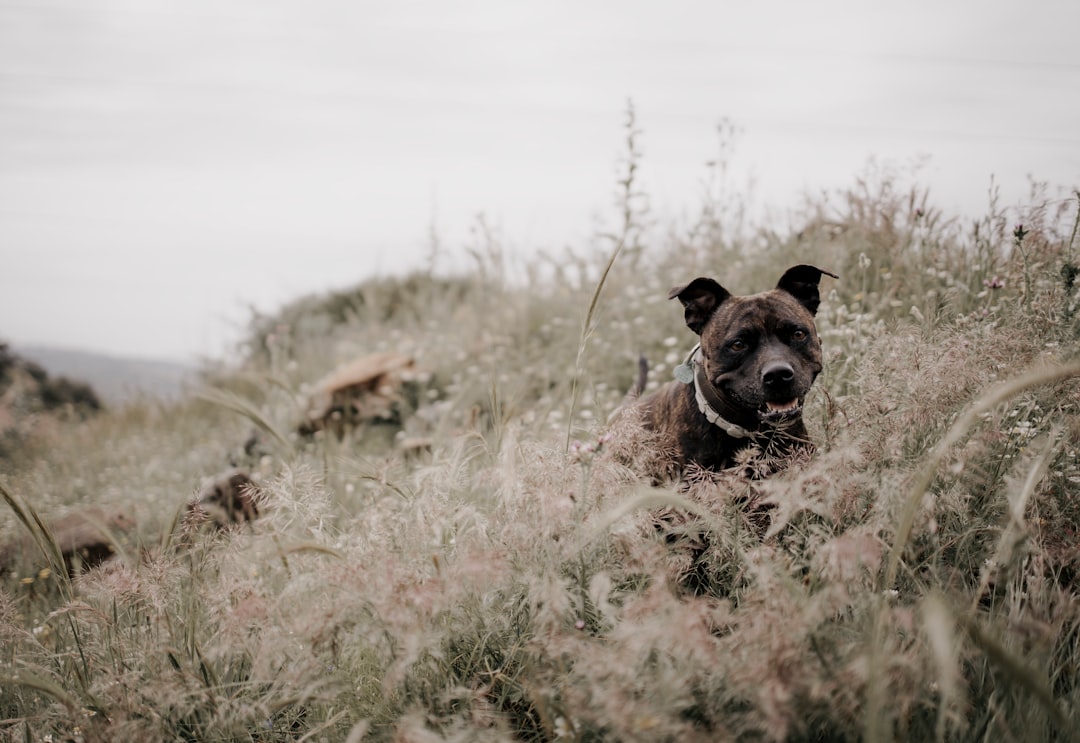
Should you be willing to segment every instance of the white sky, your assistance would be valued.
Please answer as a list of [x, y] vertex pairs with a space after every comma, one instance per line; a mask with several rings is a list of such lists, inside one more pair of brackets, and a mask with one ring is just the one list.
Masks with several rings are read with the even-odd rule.
[[1066, 1], [760, 2], [591, 2], [264, 0], [0, 0], [0, 339], [150, 357], [218, 355], [244, 322], [249, 304], [267, 310], [299, 295], [421, 265], [433, 222], [447, 251], [460, 255], [476, 213], [484, 212], [518, 254], [584, 244], [611, 203], [626, 99], [635, 101], [645, 157], [641, 175], [656, 217], [693, 210], [707, 160], [716, 155], [716, 125], [726, 116], [742, 129], [731, 164], [734, 181], [755, 184], [755, 199], [770, 210], [784, 210], [803, 192], [848, 186], [872, 156], [902, 165], [930, 156], [918, 179], [931, 185], [937, 204], [962, 213], [980, 214], [992, 174], [1009, 202], [1026, 194], [1028, 174], [1061, 186], [1080, 186], [1080, 2]]

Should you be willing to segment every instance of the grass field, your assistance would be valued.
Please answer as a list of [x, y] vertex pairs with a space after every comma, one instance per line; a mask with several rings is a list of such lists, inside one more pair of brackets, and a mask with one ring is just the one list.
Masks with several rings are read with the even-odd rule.
[[[901, 176], [870, 170], [847, 191], [813, 198], [783, 226], [750, 223], [737, 197], [710, 189], [693, 220], [673, 226], [651, 224], [634, 179], [638, 158], [631, 135], [612, 233], [564, 254], [512, 262], [497, 232], [478, 224], [472, 273], [449, 277], [426, 271], [297, 301], [274, 317], [256, 318], [236, 362], [206, 370], [201, 394], [176, 404], [137, 403], [55, 432], [2, 474], [4, 540], [34, 535], [36, 543], [0, 585], [0, 736], [10, 740], [361, 741], [1076, 740], [1080, 726], [1080, 354], [1078, 196], [1034, 187], [1027, 206], [1005, 209], [992, 198], [979, 221], [953, 220]], [[829, 269], [818, 320], [827, 362], [805, 412], [818, 451], [810, 463], [761, 482], [721, 474], [655, 488], [634, 473], [649, 450], [630, 427], [605, 437], [604, 423], [632, 383], [641, 352], [651, 361], [651, 384], [664, 383], [695, 341], [666, 290], [699, 275], [712, 275], [737, 294], [769, 289], [789, 265], [806, 262]], [[305, 439], [294, 433], [309, 385], [342, 362], [380, 349], [412, 355], [424, 373], [407, 385], [398, 422]], [[120, 506], [139, 526], [117, 538], [118, 558], [70, 581], [34, 518], [51, 519], [78, 502]], [[180, 515], [201, 481], [232, 463], [248, 465], [259, 484], [261, 518], [234, 531], [186, 533]], [[428, 449], [406, 451], [401, 438], [429, 440]], [[260, 433], [253, 453], [242, 448], [252, 429]]]

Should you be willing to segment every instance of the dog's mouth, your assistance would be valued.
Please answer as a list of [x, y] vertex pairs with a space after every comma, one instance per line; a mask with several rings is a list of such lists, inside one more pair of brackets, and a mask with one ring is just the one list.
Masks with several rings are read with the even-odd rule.
[[794, 398], [784, 401], [766, 401], [762, 407], [758, 411], [759, 417], [764, 421], [771, 423], [787, 420], [797, 417], [802, 412], [802, 401], [798, 398]]
[[753, 403], [740, 397], [732, 388], [728, 387], [724, 389], [730, 400], [747, 412], [754, 411], [758, 419], [766, 424], [775, 425], [794, 420], [801, 416], [803, 408], [803, 400], [800, 396], [784, 400], [765, 400], [756, 409]]

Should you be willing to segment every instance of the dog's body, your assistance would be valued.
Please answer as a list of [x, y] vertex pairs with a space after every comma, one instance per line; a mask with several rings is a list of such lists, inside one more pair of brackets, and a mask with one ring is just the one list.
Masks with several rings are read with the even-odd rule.
[[821, 276], [835, 274], [802, 264], [787, 270], [774, 290], [736, 298], [711, 278], [700, 278], [672, 290], [668, 298], [678, 298], [684, 307], [687, 326], [700, 336], [700, 342], [686, 364], [676, 370], [677, 379], [638, 402], [644, 427], [657, 435], [657, 445], [673, 457], [673, 469], [681, 472], [690, 464], [709, 471], [732, 467], [739, 451], [751, 445], [767, 443], [774, 451], [784, 453], [810, 448], [801, 414], [804, 398], [822, 367], [821, 348], [814, 321], [820, 300], [818, 286]]

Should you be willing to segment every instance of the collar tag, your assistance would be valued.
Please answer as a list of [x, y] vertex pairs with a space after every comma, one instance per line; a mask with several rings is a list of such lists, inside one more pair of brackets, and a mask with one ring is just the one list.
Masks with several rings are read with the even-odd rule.
[[694, 372], [692, 366], [687, 363], [683, 363], [674, 368], [674, 376], [676, 380], [683, 384], [690, 384], [694, 382]]

